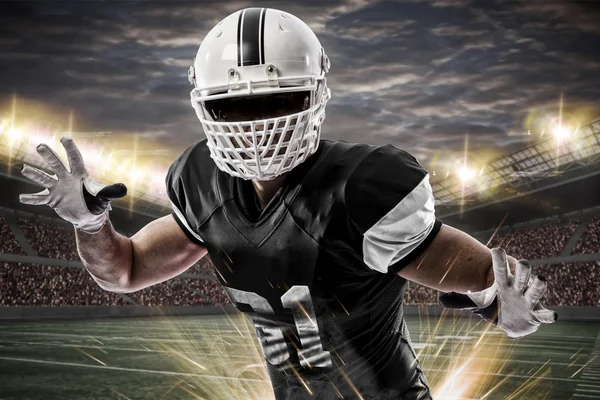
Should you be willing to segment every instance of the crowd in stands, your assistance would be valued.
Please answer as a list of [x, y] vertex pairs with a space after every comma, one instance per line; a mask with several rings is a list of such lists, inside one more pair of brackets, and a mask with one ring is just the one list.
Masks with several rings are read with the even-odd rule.
[[[45, 266], [16, 263], [0, 263], [0, 306], [111, 306], [120, 305], [172, 306], [221, 305], [230, 304], [227, 296], [218, 282], [213, 280], [175, 278], [123, 296], [101, 289], [85, 269], [74, 267]], [[548, 281], [548, 289], [543, 304], [550, 306], [600, 306], [600, 260], [589, 263], [574, 263], [539, 266], [533, 267], [535, 274], [544, 275]], [[437, 304], [439, 291], [409, 282], [404, 297], [404, 304]]]
[[186, 273], [191, 274], [203, 275], [208, 276], [216, 276], [214, 268], [208, 254], [200, 260], [186, 271]]
[[[560, 255], [568, 241], [574, 232], [579, 222], [576, 220], [571, 220], [549, 225], [533, 228], [517, 230], [495, 235], [487, 246], [491, 248], [496, 247], [504, 248], [508, 254], [518, 259], [523, 258], [532, 260], [552, 258]], [[490, 238], [483, 238], [482, 243], [487, 244]]]
[[32, 221], [18, 218], [18, 223], [21, 230], [29, 241], [32, 247], [39, 257], [76, 261], [80, 260], [77, 250], [74, 230], [72, 226], [46, 223], [38, 221]]
[[25, 255], [24, 250], [20, 246], [10, 228], [3, 217], [0, 216], [0, 253], [17, 254], [21, 255]]
[[600, 253], [600, 215], [591, 219], [586, 229], [582, 235], [574, 249], [573, 248], [572, 254]]
[[404, 297], [404, 304], [414, 305], [417, 304], [438, 304], [438, 297], [440, 292], [431, 288], [408, 281], [407, 286]]
[[190, 285], [198, 292], [202, 294], [212, 304], [231, 304], [227, 295], [220, 284], [216, 281], [210, 280], [193, 279], [188, 281]]
[[[217, 276], [210, 257], [206, 256], [185, 272], [186, 278], [177, 278], [125, 295], [108, 292], [100, 288], [85, 269], [76, 267], [64, 267], [14, 263], [0, 263], [0, 306], [46, 306], [115, 305], [174, 306], [216, 305], [229, 304], [229, 299], [217, 281], [201, 277]], [[554, 305], [581, 306], [600, 305], [600, 261], [584, 263], [559, 264], [534, 267], [534, 272], [547, 276], [549, 283], [545, 301], [548, 306]], [[477, 237], [490, 247], [504, 247], [510, 255], [517, 258], [540, 259], [555, 257], [562, 253], [567, 242], [577, 226], [577, 221], [565, 221], [536, 228], [518, 229], [496, 235], [488, 245], [489, 237]], [[18, 219], [18, 226], [39, 256], [56, 259], [79, 261], [73, 229], [68, 226]], [[600, 216], [591, 220], [586, 230], [574, 249], [572, 254], [600, 253]], [[409, 282], [404, 297], [404, 304], [438, 304], [438, 291]], [[0, 253], [25, 255], [6, 221], [0, 217]], [[189, 274], [198, 276], [190, 279]]]
[[130, 305], [159, 306], [183, 306], [229, 304], [227, 296], [219, 284], [214, 281], [198, 279], [185, 279], [177, 278], [122, 296], [116, 293], [102, 290], [85, 269], [74, 267], [45, 266], [29, 264], [1, 262], [0, 267], [0, 306], [119, 306]]
[[544, 299], [543, 304], [554, 306], [600, 306], [600, 261], [586, 263], [564, 263], [555, 265], [537, 266], [533, 268], [535, 274], [545, 276], [548, 282], [547, 291]]
[[0, 265], [0, 306], [107, 306], [126, 305], [125, 300], [117, 294], [103, 290], [97, 284], [83, 268], [73, 268], [15, 263], [2, 263]]
[[229, 304], [227, 296], [222, 288], [217, 282], [208, 280], [175, 278], [159, 284], [131, 293], [126, 294], [139, 305], [148, 306], [188, 306]]

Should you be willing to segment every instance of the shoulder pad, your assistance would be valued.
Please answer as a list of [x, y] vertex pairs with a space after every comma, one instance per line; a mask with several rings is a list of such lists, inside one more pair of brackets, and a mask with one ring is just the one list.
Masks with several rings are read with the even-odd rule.
[[412, 155], [391, 145], [375, 146], [364, 145], [360, 162], [353, 171], [348, 180], [345, 190], [345, 200], [348, 211], [354, 221], [363, 232], [367, 230], [382, 218], [418, 186], [429, 173], [425, 170]]
[[191, 228], [197, 229], [212, 210], [218, 203], [216, 191], [214, 185], [217, 167], [211, 157], [205, 139], [197, 142], [186, 149], [173, 163], [170, 167], [166, 177], [166, 189], [170, 200], [183, 214]]

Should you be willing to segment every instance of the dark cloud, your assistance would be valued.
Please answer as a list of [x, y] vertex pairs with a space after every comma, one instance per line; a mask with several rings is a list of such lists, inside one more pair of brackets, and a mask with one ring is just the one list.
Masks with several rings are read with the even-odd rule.
[[[286, 10], [305, 20], [319, 36], [333, 63], [328, 82], [333, 92], [323, 136], [357, 142], [392, 143], [415, 153], [425, 165], [442, 152], [448, 158], [462, 153], [466, 134], [473, 149], [493, 147], [498, 151], [507, 151], [530, 144], [533, 138], [525, 134], [528, 116], [556, 113], [559, 96], [564, 95], [567, 112], [598, 109], [600, 89], [600, 23], [600, 9], [591, 2], [481, 0], [377, 2], [362, 0], [341, 0], [337, 1], [269, 2], [270, 7]], [[199, 137], [201, 128], [189, 103], [187, 69], [204, 35], [227, 14], [255, 3], [212, 1], [54, 1], [0, 2], [0, 102], [13, 95], [50, 105], [57, 110], [75, 110], [79, 130], [108, 130], [124, 134], [135, 132], [164, 146], [180, 150]]]

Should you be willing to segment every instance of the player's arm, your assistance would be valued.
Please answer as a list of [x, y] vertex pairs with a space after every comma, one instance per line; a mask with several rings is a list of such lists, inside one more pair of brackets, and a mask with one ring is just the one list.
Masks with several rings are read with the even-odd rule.
[[111, 209], [110, 202], [126, 195], [126, 187], [122, 184], [105, 185], [93, 179], [89, 174], [79, 150], [71, 138], [63, 137], [60, 141], [66, 150], [69, 168], [63, 163], [58, 155], [48, 146], [44, 144], [37, 146], [38, 153], [44, 159], [55, 175], [50, 175], [41, 170], [25, 164], [21, 173], [34, 183], [45, 188], [41, 192], [30, 194], [20, 194], [20, 202], [30, 205], [46, 205], [54, 209], [61, 218], [73, 224], [76, 229], [78, 251], [85, 267], [102, 288], [116, 292], [131, 292], [161, 282], [179, 274], [207, 253], [201, 242], [193, 243], [171, 216], [161, 218], [147, 225], [132, 238], [128, 238], [115, 232], [107, 215]]
[[367, 156], [355, 170], [348, 182], [345, 196], [353, 224], [360, 234], [363, 259], [368, 267], [378, 272], [395, 273], [407, 279], [438, 290], [451, 291], [483, 290], [493, 282], [491, 253], [489, 249], [467, 234], [444, 224], [435, 217], [435, 201], [428, 173], [411, 154], [391, 146], [381, 146]]
[[[453, 291], [460, 292], [479, 291], [490, 287], [494, 281], [491, 250], [470, 235], [447, 225], [442, 225], [436, 236], [423, 252], [406, 265], [398, 274], [406, 279], [434, 289], [446, 292]], [[508, 261], [511, 271], [515, 271], [517, 261], [514, 257], [508, 256]]]
[[133, 292], [167, 280], [178, 275], [186, 270], [208, 253], [205, 247], [191, 241], [176, 222], [171, 214], [151, 222], [130, 238], [121, 235], [114, 230], [109, 220], [100, 231], [94, 234], [89, 234], [80, 230], [76, 230], [78, 251], [84, 265], [94, 279], [103, 289], [114, 292], [123, 293]]
[[531, 273], [531, 268], [527, 260], [517, 260], [506, 255], [505, 250], [496, 248], [490, 250], [468, 235], [455, 229], [450, 228], [440, 232], [423, 253], [417, 257], [398, 273], [401, 277], [447, 292], [440, 295], [440, 302], [444, 307], [471, 311], [504, 331], [506, 335], [512, 338], [519, 338], [535, 332], [542, 323], [551, 324], [559, 318], [557, 313], [542, 306], [540, 302], [546, 291], [547, 286], [546, 279]]
[[[512, 338], [519, 338], [535, 332], [542, 323], [551, 323], [556, 321], [558, 317], [557, 313], [543, 307], [540, 303], [547, 287], [545, 278], [533, 275], [528, 260], [517, 260], [509, 256], [501, 249], [489, 249], [468, 234], [448, 226], [441, 226], [436, 234], [420, 235], [425, 238], [409, 253], [405, 256], [405, 262], [399, 261], [398, 276], [444, 292], [440, 297], [440, 301], [444, 307], [467, 310], [475, 313], [504, 331], [506, 335]], [[428, 231], [428, 216], [432, 211], [426, 205], [428, 201], [420, 202], [416, 196], [413, 205], [422, 216], [419, 230]], [[432, 200], [434, 196], [430, 193], [419, 198]], [[402, 235], [405, 229], [399, 228], [398, 234]]]
[[[556, 321], [556, 313], [539, 305], [539, 301], [545, 292], [547, 284], [543, 278], [533, 276], [526, 260], [515, 260], [499, 249], [489, 249], [465, 233], [442, 224], [435, 215], [433, 194], [427, 171], [409, 154], [390, 146], [384, 146], [371, 153], [355, 171], [346, 188], [346, 197], [353, 225], [360, 232], [363, 260], [367, 267], [382, 273], [395, 273], [404, 278], [438, 290], [451, 292], [440, 296], [443, 306], [473, 311], [501, 328], [509, 337], [519, 337], [533, 332], [542, 324]], [[509, 263], [514, 265], [515, 277], [510, 272]]]

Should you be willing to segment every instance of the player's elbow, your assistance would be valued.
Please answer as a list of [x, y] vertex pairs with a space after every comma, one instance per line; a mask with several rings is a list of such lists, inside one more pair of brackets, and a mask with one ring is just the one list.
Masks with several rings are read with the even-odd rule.
[[131, 281], [129, 277], [123, 276], [125, 277], [120, 278], [115, 284], [110, 286], [104, 289], [106, 290], [114, 293], [121, 294], [131, 293], [136, 291], [131, 283]]
[[104, 265], [96, 264], [91, 264], [83, 262], [85, 268], [100, 288], [106, 291], [116, 293], [128, 293], [132, 292], [132, 267], [130, 263], [124, 260], [118, 261], [116, 260], [109, 263], [104, 263]]
[[108, 289], [104, 289], [116, 293], [121, 294], [125, 294], [135, 292], [143, 288], [144, 286], [139, 284], [135, 279], [134, 275], [135, 263], [133, 259], [131, 266], [125, 270], [119, 275], [114, 283]]
[[99, 287], [104, 290], [109, 292], [118, 293], [128, 293], [132, 292], [131, 287], [130, 278], [129, 274], [123, 274], [119, 276], [114, 277], [109, 280], [99, 278], [90, 272], [90, 274]]

